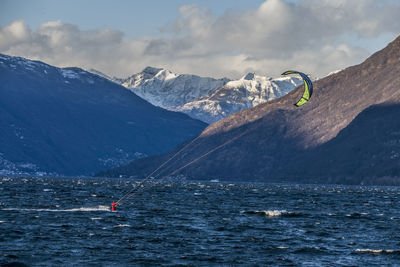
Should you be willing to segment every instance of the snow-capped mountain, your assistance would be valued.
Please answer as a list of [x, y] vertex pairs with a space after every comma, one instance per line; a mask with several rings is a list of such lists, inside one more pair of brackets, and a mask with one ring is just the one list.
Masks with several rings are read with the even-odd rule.
[[202, 120], [209, 123], [215, 122], [243, 109], [251, 108], [274, 99], [284, 96], [302, 83], [301, 78], [291, 77], [274, 78], [274, 79], [256, 75], [254, 73], [250, 73], [240, 79], [229, 82], [214, 92], [209, 96], [193, 101], [187, 103], [179, 107], [176, 107], [175, 110], [183, 112], [194, 118]]
[[301, 79], [294, 77], [287, 77], [274, 79], [250, 73], [238, 80], [230, 80], [226, 78], [220, 79], [216, 79], [185, 74], [183, 75], [177, 75], [168, 70], [160, 68], [147, 67], [141, 72], [133, 75], [126, 79], [113, 79], [114, 82], [118, 82], [139, 96], [153, 104], [170, 110], [183, 112], [194, 118], [199, 119], [208, 123], [212, 123], [226, 117], [235, 112], [248, 108], [250, 108], [282, 96], [288, 93], [302, 83]]
[[185, 74], [179, 75], [175, 74], [168, 70], [159, 68], [146, 67], [142, 72], [135, 74], [124, 80], [119, 80], [121, 84], [154, 105], [169, 109], [173, 109], [172, 107], [180, 106], [208, 95], [228, 82], [229, 80], [225, 78], [221, 79], [216, 79], [205, 77], [201, 77], [194, 75]]

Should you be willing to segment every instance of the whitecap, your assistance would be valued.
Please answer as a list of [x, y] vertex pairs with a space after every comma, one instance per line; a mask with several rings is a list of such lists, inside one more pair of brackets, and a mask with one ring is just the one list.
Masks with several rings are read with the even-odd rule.
[[130, 227], [130, 225], [128, 224], [119, 224], [113, 227], [122, 227], [120, 228], [125, 227]]
[[290, 215], [291, 213], [285, 210], [256, 210], [254, 211], [241, 211], [241, 213], [254, 214], [263, 215], [269, 217], [278, 217], [284, 215]]
[[266, 210], [261, 212], [265, 213], [263, 214], [269, 217], [276, 217], [280, 216], [284, 213], [288, 213], [287, 212], [286, 210]]
[[385, 254], [400, 253], [400, 250], [388, 249], [357, 249], [354, 251], [359, 252], [368, 253], [381, 254]]

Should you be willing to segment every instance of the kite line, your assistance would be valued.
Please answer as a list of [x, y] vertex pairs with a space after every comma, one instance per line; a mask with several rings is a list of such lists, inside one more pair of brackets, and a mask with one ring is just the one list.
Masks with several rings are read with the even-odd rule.
[[191, 144], [200, 137], [200, 135], [194, 139], [186, 145], [151, 173], [136, 186], [122, 197], [114, 204], [120, 205], [126, 201], [143, 192], [151, 188], [156, 185], [164, 179], [177, 174], [182, 170], [198, 161], [214, 152], [219, 149], [225, 146], [243, 136], [249, 132], [251, 128], [250, 128], [238, 135], [230, 139], [222, 144], [217, 146], [203, 154], [199, 156], [177, 169], [168, 174], [163, 176], [159, 180], [158, 178], [158, 183], [154, 183], [140, 191], [136, 191], [137, 188], [144, 184], [148, 180], [156, 178], [158, 175], [154, 177], [150, 176], [159, 170], [179, 154], [184, 150]]
[[[148, 181], [154, 179], [163, 172], [159, 172], [157, 175], [153, 176], [157, 172], [188, 147], [200, 138], [201, 134], [199, 135], [179, 150], [171, 157], [164, 162], [153, 171], [149, 174], [137, 185], [131, 190], [120, 198], [117, 202], [112, 203], [112, 210], [115, 211], [117, 205], [120, 205], [126, 201], [158, 184], [164, 179], [168, 177], [172, 176], [178, 173], [185, 168], [193, 164], [203, 158], [243, 136], [249, 132], [251, 128], [250, 128], [240, 134], [217, 146], [203, 154], [199, 156], [177, 169], [168, 174], [161, 177], [158, 182], [154, 183], [147, 187], [143, 187], [143, 184]], [[308, 76], [304, 73], [292, 70], [282, 73], [282, 75], [296, 74], [300, 75], [303, 80], [304, 84], [304, 91], [300, 99], [294, 105], [298, 107], [303, 105], [308, 102], [312, 95], [313, 91], [313, 86], [312, 82]], [[242, 84], [247, 96], [247, 91], [242, 80]], [[138, 191], [141, 186], [142, 190]]]

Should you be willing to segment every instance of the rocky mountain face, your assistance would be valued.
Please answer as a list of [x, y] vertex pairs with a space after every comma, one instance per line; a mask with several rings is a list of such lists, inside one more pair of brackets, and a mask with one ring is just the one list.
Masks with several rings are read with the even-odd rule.
[[222, 119], [236, 112], [246, 109], [254, 107], [285, 95], [302, 83], [302, 79], [295, 77], [286, 77], [274, 79], [256, 75], [253, 73], [249, 73], [241, 79], [229, 82], [208, 96], [187, 103], [181, 106], [175, 108], [175, 110], [183, 112], [194, 118], [202, 120], [209, 123], [212, 123]]
[[22, 58], [0, 55], [0, 175], [23, 174], [32, 174], [36, 175], [53, 173], [63, 175], [89, 175], [104, 169], [117, 166], [143, 156], [166, 152], [178, 144], [198, 134], [207, 124], [180, 113], [168, 111], [152, 105], [121, 86], [106, 79], [78, 68], [57, 68], [41, 62], [28, 60]]
[[119, 80], [121, 84], [132, 91], [136, 94], [154, 105], [166, 108], [176, 107], [208, 95], [229, 81], [228, 79], [216, 79], [185, 74], [183, 75], [177, 75], [168, 70], [159, 68], [147, 67], [142, 72], [135, 74], [128, 78]]
[[[189, 178], [198, 179], [314, 182], [323, 183], [386, 184], [400, 184], [400, 125], [399, 121], [400, 95], [400, 36], [385, 48], [374, 54], [361, 64], [347, 68], [315, 82], [313, 96], [307, 104], [299, 108], [293, 105], [302, 92], [303, 85], [281, 98], [234, 114], [209, 126], [191, 143], [159, 172], [159, 176], [165, 176], [188, 164], [190, 165], [174, 174], [182, 174]], [[117, 175], [140, 176], [156, 168], [159, 164], [175, 154], [179, 150], [175, 150], [165, 155], [138, 160], [123, 167], [111, 170], [103, 175]]]
[[228, 116], [238, 111], [249, 108], [285, 95], [301, 83], [301, 79], [294, 77], [287, 77], [274, 79], [261, 76], [250, 73], [238, 80], [233, 81], [228, 79], [216, 79], [185, 74], [178, 75], [164, 69], [148, 67], [141, 72], [132, 76], [127, 79], [118, 79], [114, 78], [113, 81], [117, 82], [126, 87], [139, 96], [153, 104], [170, 110], [183, 112], [194, 118], [199, 119], [208, 123], [212, 123]]

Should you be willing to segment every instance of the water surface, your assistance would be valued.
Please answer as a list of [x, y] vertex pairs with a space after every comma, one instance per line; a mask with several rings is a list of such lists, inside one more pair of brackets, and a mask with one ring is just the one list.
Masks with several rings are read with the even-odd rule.
[[118, 179], [0, 178], [0, 264], [20, 263], [31, 266], [88, 265], [118, 266], [135, 265], [192, 265], [196, 266], [221, 265], [320, 266], [400, 266], [400, 188], [390, 187], [334, 186], [310, 185], [191, 182], [167, 182], [151, 187], [145, 187], [143, 192], [120, 206], [117, 212], [111, 212], [108, 206], [138, 183], [137, 181]]

